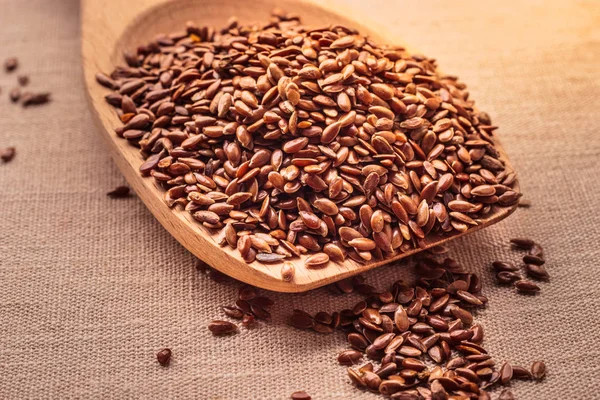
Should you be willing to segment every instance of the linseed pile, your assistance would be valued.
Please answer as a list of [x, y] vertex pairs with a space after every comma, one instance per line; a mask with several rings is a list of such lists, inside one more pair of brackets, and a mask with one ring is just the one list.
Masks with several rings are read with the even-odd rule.
[[[139, 172], [152, 177], [165, 191], [165, 200], [170, 207], [181, 206], [208, 229], [221, 232], [221, 244], [239, 248], [244, 261], [278, 262], [307, 253], [306, 266], [319, 267], [349, 258], [361, 263], [384, 258], [424, 245], [430, 235], [465, 231], [497, 208], [514, 205], [521, 195], [512, 189], [516, 174], [506, 168], [494, 145], [494, 128], [488, 115], [476, 109], [464, 84], [455, 77], [438, 74], [434, 59], [407, 53], [403, 48], [380, 46], [350, 28], [336, 26], [312, 30], [301, 25], [299, 19], [277, 11], [269, 24], [242, 26], [234, 19], [221, 31], [188, 23], [185, 31], [158, 36], [154, 41], [125, 55], [126, 66], [117, 67], [109, 76], [98, 73], [97, 82], [115, 91], [105, 97], [116, 109], [123, 124], [115, 133], [139, 147], [144, 160]], [[293, 271], [282, 271], [284, 277], [293, 276]]]
[[[510, 384], [512, 379], [543, 381], [547, 368], [543, 361], [534, 361], [530, 367], [517, 366], [507, 361], [498, 363], [484, 347], [484, 326], [475, 322], [476, 310], [486, 306], [489, 300], [482, 292], [482, 284], [478, 275], [470, 272], [458, 260], [447, 257], [448, 248], [437, 246], [413, 257], [417, 279], [410, 284], [402, 280], [396, 281], [386, 290], [380, 290], [369, 284], [359, 275], [331, 284], [326, 288], [334, 295], [358, 293], [364, 298], [349, 308], [332, 312], [320, 311], [313, 315], [299, 309], [293, 310], [287, 322], [295, 328], [325, 334], [344, 333], [349, 347], [337, 356], [337, 363], [346, 367], [350, 382], [360, 389], [379, 393], [394, 399], [412, 400], [453, 399], [491, 399], [490, 390]], [[268, 297], [260, 296], [255, 288], [241, 284], [235, 305], [222, 307], [223, 314], [232, 320], [240, 320], [248, 328], [247, 317], [270, 321], [270, 314], [265, 308], [275, 304]], [[238, 325], [230, 321], [216, 320], [208, 324], [208, 329], [216, 336], [228, 335], [240, 332]], [[511, 390], [504, 387], [497, 398], [501, 400], [510, 400], [515, 398]], [[305, 391], [292, 393], [290, 399], [311, 399]], [[527, 239], [533, 248], [541, 249], [540, 245]], [[513, 243], [525, 244], [524, 239], [512, 239]], [[216, 274], [216, 282], [222, 282]], [[209, 267], [200, 262], [203, 268]]]
[[[398, 280], [386, 291], [379, 291], [359, 277], [350, 278], [332, 285], [332, 291], [340, 293], [358, 292], [366, 297], [350, 308], [330, 313], [322, 311], [313, 316], [301, 310], [294, 310], [288, 323], [299, 329], [310, 329], [320, 333], [331, 333], [339, 329], [345, 333], [350, 347], [338, 355], [338, 363], [347, 367], [348, 377], [357, 388], [381, 393], [394, 399], [412, 400], [425, 399], [492, 399], [487, 390], [497, 385], [507, 385], [512, 379], [541, 380], [545, 375], [545, 363], [535, 360], [530, 369], [504, 362], [499, 365], [482, 345], [484, 338], [484, 327], [474, 322], [472, 310], [486, 306], [488, 299], [482, 293], [481, 281], [477, 275], [469, 272], [455, 259], [447, 258], [440, 260], [430, 255], [419, 255], [416, 264], [416, 272], [419, 278], [414, 285]], [[498, 397], [505, 400], [514, 399], [512, 392], [505, 388]], [[361, 362], [366, 355], [369, 361]]]

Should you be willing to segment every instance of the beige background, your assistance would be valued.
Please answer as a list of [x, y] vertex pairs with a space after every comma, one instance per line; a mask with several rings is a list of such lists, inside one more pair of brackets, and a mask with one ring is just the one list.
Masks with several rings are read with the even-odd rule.
[[[72, 0], [0, 1], [0, 59], [15, 55], [22, 61], [18, 72], [31, 74], [31, 88], [53, 92], [52, 104], [24, 110], [9, 103], [7, 94], [17, 77], [0, 72], [0, 146], [16, 145], [18, 154], [12, 163], [0, 166], [0, 398], [97, 398], [285, 399], [295, 390], [304, 389], [316, 399], [374, 399], [379, 397], [353, 389], [334, 357], [345, 348], [343, 334], [327, 336], [297, 331], [285, 325], [285, 318], [292, 308], [333, 311], [353, 304], [357, 297], [330, 297], [323, 288], [303, 295], [275, 295], [274, 322], [228, 338], [214, 338], [205, 327], [211, 319], [223, 317], [218, 306], [234, 302], [236, 286], [215, 284], [194, 269], [193, 257], [168, 235], [137, 198], [111, 201], [104, 193], [124, 182], [99, 138], [86, 106], [80, 69], [78, 3]], [[477, 317], [485, 325], [487, 346], [499, 361], [508, 359], [525, 366], [538, 357], [547, 361], [549, 373], [545, 383], [519, 382], [512, 385], [518, 399], [596, 399], [600, 374], [598, 329], [600, 318], [600, 231], [598, 170], [600, 166], [600, 128], [598, 107], [600, 82], [600, 1], [389, 1], [367, 2], [351, 1], [353, 11], [394, 27], [407, 43], [427, 54], [436, 56], [444, 70], [460, 75], [470, 86], [473, 97], [500, 127], [503, 143], [519, 173], [525, 196], [534, 206], [519, 210], [508, 220], [454, 244], [452, 255], [482, 274], [491, 305]], [[506, 243], [513, 236], [532, 236], [544, 245], [552, 278], [538, 297], [517, 296], [511, 289], [494, 287], [488, 264], [495, 259], [519, 259]], [[365, 275], [381, 289], [407, 271], [392, 265]], [[173, 364], [166, 370], [157, 365], [153, 354], [166, 345], [174, 350]]]

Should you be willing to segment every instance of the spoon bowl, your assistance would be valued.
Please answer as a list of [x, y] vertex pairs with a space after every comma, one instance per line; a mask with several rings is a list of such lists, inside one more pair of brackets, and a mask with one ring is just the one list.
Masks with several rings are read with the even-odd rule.
[[[247, 264], [235, 249], [219, 246], [216, 233], [210, 231], [193, 219], [189, 212], [169, 208], [163, 199], [163, 191], [151, 177], [140, 176], [139, 167], [144, 161], [138, 150], [113, 132], [121, 123], [114, 110], [103, 98], [111, 92], [97, 83], [94, 76], [98, 72], [110, 72], [118, 65], [123, 64], [122, 55], [125, 50], [135, 50], [138, 45], [146, 43], [154, 38], [156, 34], [181, 30], [187, 21], [192, 20], [199, 25], [223, 26], [230, 17], [234, 15], [244, 22], [267, 21], [271, 10], [276, 7], [301, 16], [304, 24], [311, 26], [323, 26], [338, 24], [355, 28], [380, 43], [401, 43], [393, 33], [374, 23], [370, 23], [361, 15], [362, 24], [350, 18], [352, 12], [339, 7], [334, 10], [324, 8], [312, 2], [289, 0], [255, 0], [250, 7], [248, 1], [236, 0], [182, 0], [162, 2], [158, 0], [130, 0], [125, 3], [118, 0], [82, 0], [82, 53], [85, 82], [89, 101], [98, 129], [108, 144], [112, 157], [131, 186], [148, 208], [165, 228], [185, 247], [196, 256], [218, 270], [234, 278], [265, 289], [284, 292], [301, 292], [327, 284], [403, 258], [422, 250], [416, 249], [382, 260], [361, 264], [349, 259], [341, 263], [330, 262], [325, 268], [311, 269], [304, 266], [305, 256], [285, 260], [295, 265], [295, 277], [290, 283], [281, 279], [281, 264], [265, 264], [257, 261]], [[477, 225], [462, 233], [428, 237], [425, 248], [437, 245], [493, 224], [510, 215], [516, 209], [516, 204], [510, 207], [497, 208]], [[504, 151], [496, 139], [496, 147], [508, 169], [513, 170]]]

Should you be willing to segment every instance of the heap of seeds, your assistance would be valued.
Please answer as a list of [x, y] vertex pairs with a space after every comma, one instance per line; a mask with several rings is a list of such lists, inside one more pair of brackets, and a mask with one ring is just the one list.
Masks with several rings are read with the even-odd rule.
[[488, 115], [476, 109], [464, 84], [455, 77], [438, 74], [434, 59], [409, 54], [402, 48], [381, 46], [343, 25], [311, 30], [301, 25], [299, 19], [278, 12], [267, 25], [240, 26], [234, 18], [222, 31], [189, 23], [184, 32], [158, 36], [153, 42], [125, 54], [126, 66], [118, 66], [109, 76], [97, 74], [97, 82], [115, 91], [105, 97], [116, 109], [123, 124], [115, 133], [140, 148], [144, 161], [139, 172], [152, 176], [164, 190], [168, 206], [181, 206], [208, 229], [221, 232], [221, 244], [238, 248], [245, 261], [277, 262], [309, 252], [305, 265], [316, 268], [348, 257], [360, 263], [385, 258], [424, 245], [428, 235], [467, 231], [497, 207], [511, 206], [521, 195], [512, 189], [516, 174], [506, 169], [494, 145], [494, 128]]
[[[335, 290], [342, 293], [359, 292], [367, 297], [351, 308], [332, 313], [320, 311], [314, 317], [301, 310], [294, 310], [289, 322], [298, 329], [310, 329], [322, 333], [331, 333], [337, 330], [343, 331], [351, 348], [340, 353], [337, 359], [341, 365], [348, 366], [348, 375], [353, 384], [360, 388], [377, 392], [395, 399], [411, 400], [426, 399], [491, 399], [487, 389], [496, 384], [506, 385], [511, 379], [540, 380], [545, 377], [545, 364], [540, 361], [533, 362], [531, 370], [504, 362], [499, 366], [482, 346], [484, 331], [481, 325], [475, 323], [470, 309], [484, 306], [488, 300], [481, 293], [481, 282], [476, 274], [468, 273], [455, 259], [447, 258], [441, 263], [430, 256], [422, 256], [417, 263], [417, 272], [421, 276], [414, 286], [401, 281], [395, 282], [388, 291], [380, 292], [357, 276], [334, 284]], [[501, 393], [500, 399], [514, 399], [509, 389]], [[356, 369], [352, 366], [359, 364], [365, 355], [371, 360]]]

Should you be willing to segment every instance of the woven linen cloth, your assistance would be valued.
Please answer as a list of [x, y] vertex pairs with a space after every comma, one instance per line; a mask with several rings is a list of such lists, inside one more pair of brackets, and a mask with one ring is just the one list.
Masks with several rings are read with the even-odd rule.
[[[299, 295], [268, 293], [275, 301], [272, 324], [260, 324], [230, 337], [212, 337], [206, 326], [211, 320], [225, 318], [219, 306], [235, 302], [237, 284], [217, 284], [194, 269], [194, 257], [170, 236], [137, 198], [109, 199], [105, 192], [126, 183], [114, 165], [92, 119], [85, 100], [80, 61], [79, 3], [74, 0], [1, 0], [0, 5], [0, 59], [16, 55], [21, 62], [17, 73], [0, 73], [0, 147], [15, 146], [18, 152], [13, 162], [0, 165], [0, 399], [137, 399], [141, 398], [246, 399], [284, 399], [297, 390], [305, 390], [316, 399], [376, 399], [380, 396], [355, 389], [335, 357], [346, 347], [343, 334], [324, 335], [292, 329], [284, 322], [293, 308], [332, 311], [354, 305], [358, 295], [332, 296], [323, 288]], [[528, 367], [536, 359], [545, 360], [549, 372], [543, 383], [515, 381], [510, 385], [517, 399], [595, 399], [600, 378], [600, 277], [599, 216], [600, 120], [598, 110], [600, 79], [600, 3], [594, 0], [426, 1], [348, 1], [351, 12], [390, 26], [414, 48], [437, 59], [444, 72], [456, 74], [467, 83], [477, 104], [491, 115], [509, 155], [520, 176], [521, 187], [532, 207], [518, 210], [505, 221], [452, 243], [451, 255], [481, 276], [490, 305], [475, 316], [486, 332], [485, 345], [499, 363], [505, 360]], [[544, 246], [551, 279], [537, 296], [517, 295], [512, 288], [495, 286], [490, 264], [495, 259], [518, 261], [521, 254], [510, 249], [508, 239], [519, 236], [532, 237]], [[18, 74], [30, 74], [30, 89], [52, 91], [52, 103], [26, 109], [10, 103], [8, 93]], [[383, 290], [400, 277], [410, 277], [410, 270], [394, 264], [365, 274], [368, 282]], [[159, 367], [154, 354], [164, 346], [174, 350], [170, 367]]]

